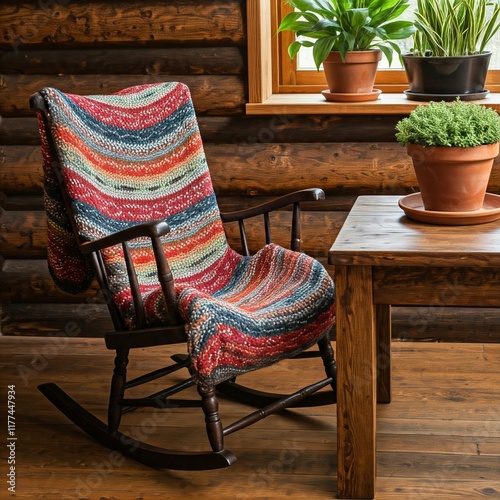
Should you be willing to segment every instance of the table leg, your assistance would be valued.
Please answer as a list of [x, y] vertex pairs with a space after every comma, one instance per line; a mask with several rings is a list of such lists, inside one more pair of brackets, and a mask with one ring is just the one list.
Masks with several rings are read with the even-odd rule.
[[338, 481], [337, 490], [338, 498], [367, 499], [374, 498], [375, 490], [376, 460], [376, 355], [375, 310], [373, 303], [372, 270], [370, 266], [337, 266], [335, 268], [335, 276], [337, 303], [336, 321], [338, 377], [337, 422]]
[[376, 305], [376, 324], [377, 346], [377, 403], [390, 403], [391, 399], [391, 343], [392, 333], [391, 310], [391, 305]]

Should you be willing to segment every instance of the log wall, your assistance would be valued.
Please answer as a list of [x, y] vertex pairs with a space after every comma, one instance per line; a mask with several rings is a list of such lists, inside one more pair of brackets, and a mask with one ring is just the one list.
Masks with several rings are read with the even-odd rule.
[[[191, 88], [208, 161], [221, 208], [231, 210], [255, 204], [291, 190], [315, 186], [326, 190], [327, 200], [307, 207], [304, 213], [304, 250], [326, 264], [327, 253], [355, 198], [361, 194], [406, 194], [416, 190], [416, 180], [409, 160], [394, 139], [394, 126], [401, 116], [246, 116], [244, 110], [248, 95], [246, 35], [246, 6], [244, 0], [132, 0], [125, 2], [110, 0], [3, 0], [0, 6], [0, 221], [1, 335], [40, 335], [61, 331], [72, 321], [78, 321], [82, 335], [100, 335], [98, 328], [111, 326], [100, 306], [95, 304], [95, 287], [85, 296], [74, 297], [57, 291], [47, 271], [45, 221], [42, 203], [41, 159], [36, 121], [28, 105], [29, 96], [44, 86], [54, 86], [65, 92], [84, 94], [110, 93], [132, 85], [162, 81], [182, 81]], [[425, 328], [415, 318], [420, 312], [411, 308], [395, 310], [395, 334], [406, 338], [493, 341], [496, 311], [471, 312], [457, 309], [430, 315]], [[284, 225], [289, 219], [287, 212], [275, 215], [275, 241], [286, 244]], [[500, 167], [495, 165], [489, 190], [500, 193]], [[252, 226], [249, 239], [254, 250], [261, 242]], [[236, 240], [236, 228], [227, 226], [230, 241]]]

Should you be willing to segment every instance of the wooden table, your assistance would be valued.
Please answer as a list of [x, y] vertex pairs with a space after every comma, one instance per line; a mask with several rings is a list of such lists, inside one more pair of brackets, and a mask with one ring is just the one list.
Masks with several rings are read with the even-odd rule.
[[335, 278], [337, 298], [337, 347], [338, 381], [337, 421], [338, 437], [338, 498], [374, 498], [376, 470], [376, 403], [390, 403], [390, 369], [391, 305], [405, 305], [426, 306], [419, 309], [421, 315], [432, 314], [432, 307], [455, 306], [500, 307], [500, 221], [464, 226], [433, 225], [409, 220], [398, 206], [399, 196], [361, 196], [356, 201], [329, 253], [329, 263], [335, 265]]

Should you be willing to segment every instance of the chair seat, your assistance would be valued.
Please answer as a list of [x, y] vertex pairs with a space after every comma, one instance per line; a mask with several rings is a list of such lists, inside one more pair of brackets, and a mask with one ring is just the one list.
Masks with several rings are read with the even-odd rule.
[[[246, 372], [270, 365], [281, 359], [293, 356], [315, 344], [334, 322], [334, 289], [332, 281], [325, 269], [314, 259], [304, 254], [285, 249], [275, 244], [268, 244], [253, 256], [242, 258], [233, 271], [229, 283], [218, 291], [209, 293], [191, 286], [179, 286], [178, 291], [178, 302], [180, 314], [186, 322], [189, 352], [195, 377], [201, 382], [215, 384]], [[156, 323], [167, 318], [160, 288], [151, 293], [146, 300], [146, 309], [150, 321]]]

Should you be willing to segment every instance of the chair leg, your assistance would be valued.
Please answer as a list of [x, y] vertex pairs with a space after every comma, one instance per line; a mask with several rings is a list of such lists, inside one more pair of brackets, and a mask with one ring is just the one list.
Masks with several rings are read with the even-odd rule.
[[223, 428], [222, 423], [219, 417], [218, 407], [219, 407], [217, 398], [215, 394], [215, 387], [211, 385], [205, 385], [201, 384], [197, 386], [198, 392], [202, 399], [202, 408], [204, 412], [207, 433], [210, 444], [214, 452], [219, 452], [223, 450]]
[[[318, 341], [319, 353], [321, 356], [327, 377], [331, 377], [333, 381], [331, 384], [332, 392], [326, 391], [313, 393], [294, 405], [294, 407], [308, 407], [324, 405], [335, 404], [337, 399], [337, 387], [336, 380], [337, 368], [333, 349], [330, 342], [329, 331]], [[235, 382], [235, 377], [220, 383], [217, 387], [217, 391], [229, 398], [257, 408], [262, 408], [287, 397], [287, 395], [270, 393], [259, 391], [246, 387]], [[307, 351], [304, 356], [296, 356], [297, 358], [302, 357], [318, 357], [318, 351]]]
[[128, 360], [129, 349], [116, 349], [115, 365], [111, 383], [108, 411], [108, 429], [111, 434], [115, 433], [119, 427], [122, 415], [122, 407], [121, 402], [125, 393], [127, 367], [129, 359]]
[[334, 351], [331, 345], [329, 333], [328, 331], [323, 337], [319, 340], [318, 345], [323, 362], [325, 370], [326, 375], [334, 380], [331, 385], [334, 394], [335, 402], [337, 398], [337, 368], [335, 359], [334, 355]]

